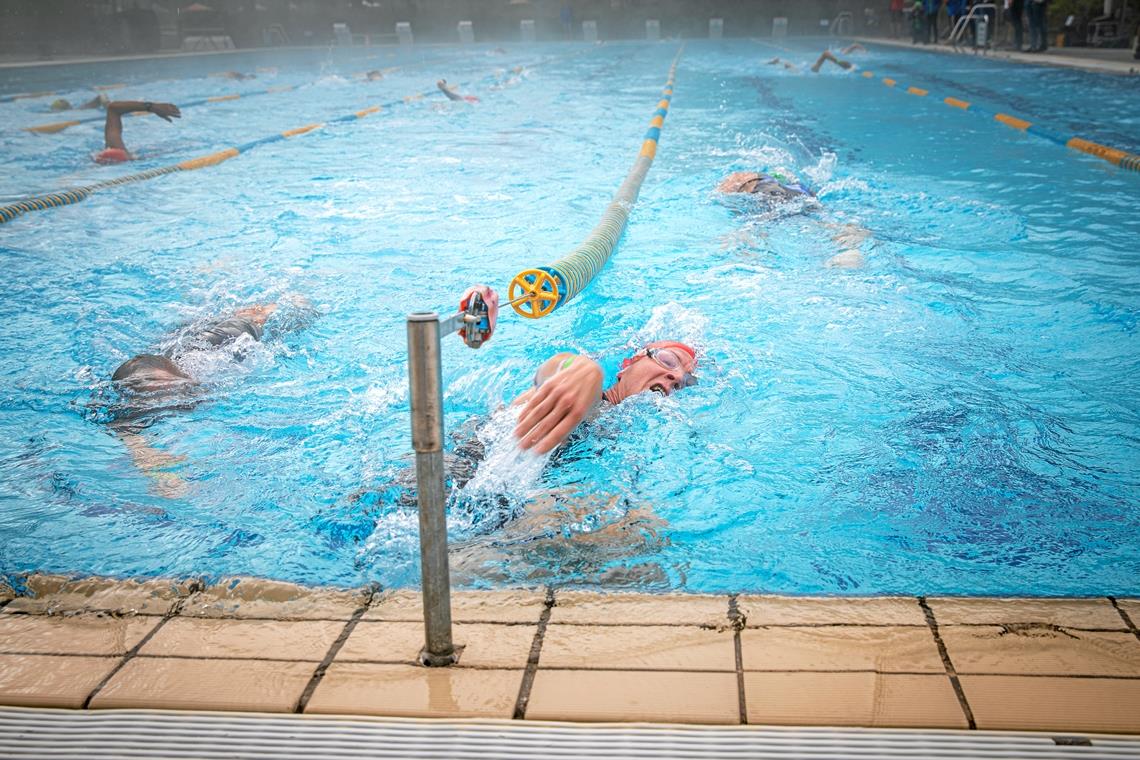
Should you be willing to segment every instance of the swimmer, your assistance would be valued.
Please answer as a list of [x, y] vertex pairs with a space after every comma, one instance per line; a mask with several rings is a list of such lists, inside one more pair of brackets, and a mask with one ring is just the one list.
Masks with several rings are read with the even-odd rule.
[[784, 60], [778, 57], [776, 57], [766, 62], [769, 65], [782, 65], [787, 70], [799, 71], [799, 67], [795, 64], [789, 61]]
[[824, 50], [810, 70], [814, 73], [818, 73], [825, 62], [829, 61], [834, 63], [843, 69], [848, 70], [852, 69], [855, 65], [848, 61], [837, 58], [830, 50]]
[[173, 118], [181, 118], [181, 114], [177, 106], [169, 103], [155, 103], [147, 101], [114, 101], [107, 104], [107, 111], [105, 125], [105, 149], [94, 157], [97, 162], [103, 164], [124, 162], [132, 159], [131, 154], [127, 151], [122, 138], [122, 113], [145, 112], [153, 113], [168, 122], [172, 122]]
[[212, 75], [218, 77], [241, 81], [249, 79], [256, 79], [256, 74], [248, 74], [236, 71], [225, 71], [227, 72], [222, 72]]
[[[142, 354], [129, 359], [119, 366], [112, 375], [112, 381], [118, 389], [134, 394], [151, 394], [168, 395], [182, 392], [198, 383], [181, 369], [173, 358], [164, 355]], [[231, 317], [211, 325], [185, 342], [185, 346], [192, 349], [224, 346], [247, 334], [254, 341], [261, 341], [264, 324], [278, 308], [276, 302], [242, 308], [235, 311]]]
[[471, 103], [479, 102], [479, 97], [468, 95], [464, 96], [457, 93], [448, 85], [444, 79], [437, 80], [437, 86], [442, 93], [450, 100], [455, 101], [465, 101]]
[[866, 52], [866, 48], [859, 43], [856, 42], [842, 49], [840, 52], [843, 55], [849, 55], [858, 52]]
[[[533, 386], [518, 396], [511, 406], [522, 406], [514, 433], [521, 449], [532, 449], [539, 454], [548, 453], [566, 440], [582, 421], [606, 405], [615, 405], [642, 392], [651, 391], [667, 396], [698, 382], [693, 374], [697, 361], [695, 349], [681, 342], [664, 340], [649, 343], [624, 360], [614, 383], [603, 390], [603, 372], [599, 364], [587, 356], [570, 352], [557, 353], [540, 365], [534, 377]], [[498, 307], [498, 295], [488, 286], [476, 286], [470, 291], [479, 292], [488, 306], [490, 323], [494, 325]]]
[[51, 103], [50, 108], [53, 111], [80, 110], [88, 110], [104, 108], [109, 104], [109, 98], [103, 94], [99, 94], [90, 100], [78, 106], [73, 106], [67, 99], [57, 99]]
[[[768, 205], [773, 206], [798, 199], [812, 202], [818, 209], [818, 200], [813, 190], [793, 176], [788, 176], [775, 172], [734, 172], [721, 181], [717, 188], [718, 192], [726, 195], [747, 194], [759, 197]], [[859, 268], [865, 263], [861, 248], [870, 235], [870, 231], [853, 224], [824, 223], [833, 230], [832, 240], [840, 248], [840, 252], [827, 260], [824, 265], [830, 268]]]
[[373, 70], [366, 72], [365, 79], [369, 81], [378, 81], [384, 79], [384, 73], [379, 70]]
[[[202, 380], [191, 376], [180, 363], [186, 351], [199, 351], [228, 346], [244, 336], [260, 343], [267, 320], [280, 309], [277, 303], [266, 303], [238, 309], [228, 318], [211, 324], [179, 343], [179, 349], [161, 354], [139, 354], [122, 363], [112, 374], [112, 386], [118, 395], [118, 400], [111, 408], [108, 426], [125, 444], [137, 469], [154, 479], [159, 495], [174, 497], [184, 495], [187, 483], [169, 469], [182, 460], [155, 450], [141, 434], [162, 413], [193, 408], [201, 398]], [[293, 302], [306, 309], [308, 305], [304, 299], [294, 297]], [[285, 329], [294, 329], [300, 325], [287, 323]]]
[[781, 201], [790, 200], [798, 197], [814, 199], [815, 193], [793, 176], [785, 176], [779, 173], [741, 172], [734, 172], [721, 181], [717, 188], [718, 192], [725, 194], [745, 193], [762, 197], [771, 201]]

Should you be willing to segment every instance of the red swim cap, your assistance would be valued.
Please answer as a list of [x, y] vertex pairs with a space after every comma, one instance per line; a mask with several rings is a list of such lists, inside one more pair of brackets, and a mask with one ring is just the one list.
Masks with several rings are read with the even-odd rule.
[[126, 150], [119, 148], [107, 148], [94, 156], [95, 163], [104, 164], [112, 164], [119, 163], [131, 160], [130, 156]]

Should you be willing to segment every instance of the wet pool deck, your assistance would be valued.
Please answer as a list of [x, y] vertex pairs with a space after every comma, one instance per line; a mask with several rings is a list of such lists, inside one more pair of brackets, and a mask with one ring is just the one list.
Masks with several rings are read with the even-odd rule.
[[81, 709], [146, 708], [430, 717], [470, 717], [545, 720], [1020, 730], [1140, 734], [1140, 599], [834, 598], [601, 594], [567, 591], [456, 592], [453, 596], [454, 640], [464, 646], [458, 666], [431, 670], [414, 664], [423, 640], [418, 592], [310, 589], [276, 582], [234, 579], [209, 587], [196, 580], [139, 582], [32, 576], [22, 596], [0, 588], [0, 704]]

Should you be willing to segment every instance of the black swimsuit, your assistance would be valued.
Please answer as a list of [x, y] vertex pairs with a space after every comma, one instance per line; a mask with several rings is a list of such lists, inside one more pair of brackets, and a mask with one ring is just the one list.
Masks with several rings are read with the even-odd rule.
[[263, 329], [258, 325], [246, 319], [239, 317], [233, 317], [208, 328], [201, 333], [199, 337], [206, 342], [213, 346], [220, 346], [235, 340], [242, 335], [248, 335], [256, 341], [261, 341]]

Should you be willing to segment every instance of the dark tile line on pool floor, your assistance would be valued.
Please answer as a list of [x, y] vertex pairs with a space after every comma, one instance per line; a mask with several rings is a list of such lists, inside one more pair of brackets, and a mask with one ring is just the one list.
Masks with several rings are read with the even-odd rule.
[[545, 591], [543, 609], [540, 616], [530, 650], [512, 715], [512, 719], [521, 720], [525, 718], [526, 710], [529, 704], [530, 695], [538, 668], [546, 631], [549, 624], [552, 609], [555, 605], [555, 593], [553, 587], [547, 587]]
[[974, 731], [977, 727], [975, 718], [952, 662], [945, 644], [940, 635], [936, 618], [925, 597], [919, 597], [919, 603], [924, 613], [926, 620], [937, 646], [948, 678], [956, 695], [961, 708], [967, 721], [968, 728]]
[[1115, 597], [1109, 596], [1108, 599], [1113, 606], [1117, 611], [1128, 628], [1140, 642], [1140, 629], [1137, 628], [1127, 611], [1122, 608]]
[[374, 595], [370, 594], [369, 599], [356, 610], [350, 620], [345, 624], [336, 640], [332, 643], [302, 693], [294, 710], [295, 713], [303, 713], [315, 690], [320, 683], [334, 659], [341, 649], [362, 617], [367, 611]]

